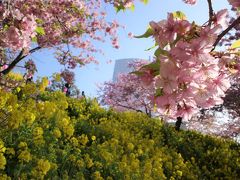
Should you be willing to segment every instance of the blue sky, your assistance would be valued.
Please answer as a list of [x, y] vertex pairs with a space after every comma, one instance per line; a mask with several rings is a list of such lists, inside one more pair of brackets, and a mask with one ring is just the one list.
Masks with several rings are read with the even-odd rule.
[[[198, 24], [202, 24], [208, 20], [208, 13], [207, 0], [199, 0], [195, 6], [191, 6], [184, 3], [180, 0], [149, 0], [149, 2], [146, 6], [142, 3], [138, 2], [133, 12], [129, 10], [128, 11], [116, 13], [114, 9], [108, 5], [104, 5], [104, 9], [107, 11], [109, 20], [116, 19], [121, 24], [126, 26], [126, 28], [119, 31], [120, 48], [116, 50], [112, 48], [110, 43], [97, 43], [96, 46], [104, 51], [104, 55], [97, 55], [96, 57], [100, 63], [99, 65], [91, 64], [75, 69], [76, 76], [75, 77], [76, 81], [75, 83], [81, 91], [85, 91], [85, 94], [92, 97], [97, 96], [97, 88], [96, 84], [111, 80], [112, 78], [114, 66], [114, 60], [128, 58], [137, 58], [148, 59], [153, 55], [153, 51], [144, 51], [154, 44], [152, 39], [128, 39], [128, 33], [131, 32], [135, 35], [139, 35], [144, 33], [150, 21], [159, 21], [166, 18], [168, 12], [173, 12], [179, 10], [184, 12], [188, 18], [188, 20], [197, 22]], [[38, 76], [50, 76], [52, 73], [57, 72], [62, 68], [54, 58], [52, 50], [43, 50], [43, 51], [33, 54], [31, 58], [35, 60], [38, 70]], [[215, 11], [225, 8], [229, 8], [227, 0], [213, 0], [213, 6]], [[106, 62], [110, 60], [112, 60], [111, 65]]]

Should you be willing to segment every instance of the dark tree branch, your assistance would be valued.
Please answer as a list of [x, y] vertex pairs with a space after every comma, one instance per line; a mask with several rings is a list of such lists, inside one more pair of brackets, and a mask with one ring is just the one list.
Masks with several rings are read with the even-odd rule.
[[214, 13], [211, 0], [207, 0], [209, 9], [209, 20], [208, 25], [211, 25], [213, 19]]
[[213, 49], [210, 51], [213, 51], [224, 36], [233, 28], [240, 23], [240, 15], [238, 18], [233, 21], [234, 22], [220, 34], [218, 36], [214, 44], [213, 45]]
[[145, 105], [144, 103], [145, 111], [145, 112], [148, 116], [149, 117], [151, 118], [151, 109], [148, 108], [146, 103]]
[[6, 75], [7, 74], [13, 69], [16, 65], [17, 64], [23, 59], [30, 54], [31, 54], [40, 49], [41, 49], [41, 47], [38, 47], [31, 49], [27, 55], [23, 55], [24, 51], [25, 50], [21, 50], [21, 51], [15, 59], [9, 64], [8, 68], [0, 72], [0, 74]]
[[15, 66], [22, 58], [22, 57], [24, 50], [22, 50], [18, 55], [11, 63], [12, 64], [9, 64], [8, 68], [2, 71], [1, 70], [1, 74], [5, 75], [9, 73]]

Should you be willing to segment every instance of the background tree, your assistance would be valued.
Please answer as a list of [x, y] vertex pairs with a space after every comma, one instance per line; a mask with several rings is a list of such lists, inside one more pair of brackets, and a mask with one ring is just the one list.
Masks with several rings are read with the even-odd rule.
[[[151, 117], [152, 115], [153, 109], [153, 105], [150, 98], [153, 94], [152, 86], [146, 86], [148, 87], [143, 86], [141, 79], [137, 75], [133, 74], [129, 74], [125, 73], [126, 74], [119, 74], [118, 78], [116, 82], [106, 82], [100, 87], [99, 92], [99, 98], [102, 105], [107, 105], [117, 110], [122, 111], [130, 110], [140, 112], [146, 113], [147, 115]], [[142, 66], [147, 63], [149, 62], [147, 61], [144, 60], [140, 61], [136, 61], [133, 63], [129, 64], [129, 68], [132, 68], [133, 70], [137, 70]]]
[[80, 91], [76, 85], [75, 84], [75, 77], [74, 73], [66, 69], [62, 71], [60, 72], [62, 73], [57, 73], [53, 75], [51, 80], [49, 82], [49, 86], [47, 88], [48, 91], [53, 91], [51, 92], [57, 91], [61, 91], [65, 93], [68, 96], [77, 98], [80, 97]]
[[[118, 48], [116, 30], [119, 26], [117, 22], [107, 22], [105, 18], [106, 14], [105, 12], [101, 11], [101, 0], [65, 0], [67, 1], [53, 0], [48, 1], [42, 0], [38, 0], [34, 1], [30, 0], [25, 1], [19, 0], [2, 0], [0, 3], [0, 59], [0, 75], [2, 76], [7, 74], [21, 61], [33, 53], [42, 49], [51, 49], [55, 50], [56, 58], [59, 62], [61, 64], [70, 69], [74, 68], [78, 65], [83, 65], [92, 62], [97, 62], [93, 55], [93, 54], [99, 52], [99, 50], [95, 48], [92, 42], [95, 41], [104, 41], [105, 36], [109, 36], [114, 47]], [[71, 51], [75, 49], [74, 53]]]

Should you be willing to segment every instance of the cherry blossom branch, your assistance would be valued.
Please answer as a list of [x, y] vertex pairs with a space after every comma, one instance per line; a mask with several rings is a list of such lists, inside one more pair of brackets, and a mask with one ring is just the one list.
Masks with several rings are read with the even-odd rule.
[[30, 54], [31, 54], [40, 49], [42, 48], [38, 46], [38, 47], [31, 49], [27, 55], [23, 55], [24, 51], [25, 50], [21, 50], [21, 51], [15, 59], [9, 64], [8, 68], [7, 68], [4, 70], [0, 72], [1, 74], [5, 75], [9, 73], [16, 65], [17, 64], [23, 59]]
[[211, 25], [212, 20], [214, 13], [211, 0], [207, 0], [209, 9], [209, 20], [208, 25]]
[[213, 45], [213, 49], [210, 51], [213, 51], [224, 36], [233, 28], [240, 23], [240, 15], [238, 18], [233, 21], [233, 23], [220, 34], [218, 36], [214, 44]]

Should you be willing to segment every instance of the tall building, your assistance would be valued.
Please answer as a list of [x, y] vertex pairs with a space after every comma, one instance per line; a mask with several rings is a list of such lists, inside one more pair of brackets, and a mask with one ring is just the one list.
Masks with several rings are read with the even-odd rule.
[[113, 76], [113, 82], [116, 82], [119, 74], [124, 73], [128, 73], [134, 70], [132, 69], [128, 66], [129, 64], [130, 63], [131, 63], [137, 60], [141, 60], [137, 58], [128, 58], [126, 59], [120, 59], [115, 61], [114, 71]]

